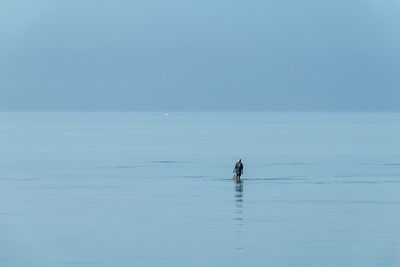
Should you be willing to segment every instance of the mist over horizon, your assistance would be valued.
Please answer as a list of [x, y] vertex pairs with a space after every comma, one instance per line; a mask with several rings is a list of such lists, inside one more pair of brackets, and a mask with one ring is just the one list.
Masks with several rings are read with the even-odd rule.
[[400, 34], [400, 3], [393, 0], [381, 2], [370, 0], [365, 1], [345, 0], [323, 2], [310, 0], [298, 1], [213, 1], [189, 2], [181, 0], [119, 1], [57, 1], [41, 0], [33, 2], [5, 0], [0, 11], [0, 29], [3, 39], [0, 43], [0, 110], [5, 111], [400, 111]]

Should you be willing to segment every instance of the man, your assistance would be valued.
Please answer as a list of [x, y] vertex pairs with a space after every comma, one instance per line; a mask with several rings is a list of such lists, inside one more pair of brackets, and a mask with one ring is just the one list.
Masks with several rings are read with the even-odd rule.
[[236, 177], [235, 177], [237, 182], [240, 182], [240, 178], [243, 173], [243, 165], [241, 161], [241, 159], [240, 159], [236, 162], [233, 172], [235, 173]]

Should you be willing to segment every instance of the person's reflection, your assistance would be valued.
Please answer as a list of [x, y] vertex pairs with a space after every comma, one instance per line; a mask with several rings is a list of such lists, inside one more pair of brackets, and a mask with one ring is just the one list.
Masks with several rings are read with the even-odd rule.
[[236, 206], [234, 219], [237, 226], [237, 243], [236, 241], [237, 246], [234, 248], [237, 250], [241, 250], [243, 249], [242, 245], [242, 241], [243, 225], [243, 181], [239, 182], [241, 183], [235, 183], [235, 206]]

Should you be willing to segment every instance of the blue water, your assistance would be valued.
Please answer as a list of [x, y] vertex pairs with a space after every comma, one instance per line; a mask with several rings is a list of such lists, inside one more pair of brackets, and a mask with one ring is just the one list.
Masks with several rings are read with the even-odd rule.
[[[400, 266], [400, 113], [171, 113], [167, 116], [160, 112], [148, 113], [29, 113], [0, 113], [0, 266], [17, 267], [98, 266], [272, 266], [277, 267], [300, 266], [314, 267], [329, 266]], [[236, 185], [232, 180], [233, 163], [240, 157], [246, 166], [242, 185]]]

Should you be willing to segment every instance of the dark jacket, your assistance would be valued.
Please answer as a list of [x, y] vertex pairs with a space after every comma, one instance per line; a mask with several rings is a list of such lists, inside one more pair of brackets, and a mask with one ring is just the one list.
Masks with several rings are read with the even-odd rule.
[[234, 170], [234, 172], [237, 172], [235, 173], [239, 175], [243, 174], [243, 164], [241, 162], [237, 162], [235, 165]]

